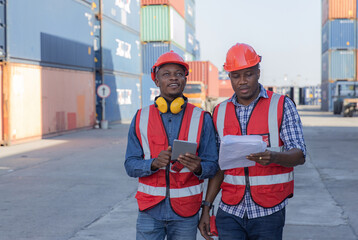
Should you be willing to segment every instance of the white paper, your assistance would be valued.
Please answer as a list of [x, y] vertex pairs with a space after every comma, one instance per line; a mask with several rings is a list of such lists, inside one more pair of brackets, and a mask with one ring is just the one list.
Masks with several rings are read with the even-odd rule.
[[265, 152], [267, 145], [262, 139], [261, 135], [244, 135], [240, 136], [234, 135], [226, 135], [221, 139], [219, 157], [219, 165], [222, 171], [223, 170], [241, 167], [247, 167], [254, 166], [256, 162], [246, 159], [246, 156], [254, 153]]

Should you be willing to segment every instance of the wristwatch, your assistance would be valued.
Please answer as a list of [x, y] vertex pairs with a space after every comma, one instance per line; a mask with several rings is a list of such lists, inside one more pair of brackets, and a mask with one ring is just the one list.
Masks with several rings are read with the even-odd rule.
[[208, 206], [210, 210], [212, 208], [213, 204], [210, 202], [203, 200], [202, 203], [201, 207], [203, 208], [204, 206]]

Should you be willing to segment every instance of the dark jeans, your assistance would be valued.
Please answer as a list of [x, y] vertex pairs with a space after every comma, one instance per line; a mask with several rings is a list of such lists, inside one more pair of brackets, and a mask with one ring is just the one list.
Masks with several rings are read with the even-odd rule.
[[285, 208], [271, 215], [266, 216], [252, 219], [248, 219], [246, 215], [242, 218], [236, 216], [228, 213], [219, 208], [217, 214], [216, 219], [216, 223], [219, 235], [220, 240], [282, 240], [283, 229], [285, 222]]

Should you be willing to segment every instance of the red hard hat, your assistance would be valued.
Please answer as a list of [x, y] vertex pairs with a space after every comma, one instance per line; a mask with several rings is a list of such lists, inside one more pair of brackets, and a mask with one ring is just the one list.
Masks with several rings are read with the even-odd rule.
[[172, 50], [171, 51], [163, 54], [158, 58], [156, 63], [153, 66], [151, 70], [151, 77], [153, 81], [155, 80], [155, 76], [156, 68], [164, 64], [171, 63], [178, 64], [184, 66], [186, 70], [185, 72], [185, 76], [187, 76], [189, 71], [189, 66], [188, 64], [184, 62], [183, 58]]
[[237, 43], [228, 50], [226, 57], [226, 61], [224, 64], [224, 69], [228, 72], [236, 71], [239, 70], [252, 67], [256, 65], [260, 62], [261, 62], [261, 56], [257, 55], [254, 49], [250, 46], [246, 44], [241, 43]]

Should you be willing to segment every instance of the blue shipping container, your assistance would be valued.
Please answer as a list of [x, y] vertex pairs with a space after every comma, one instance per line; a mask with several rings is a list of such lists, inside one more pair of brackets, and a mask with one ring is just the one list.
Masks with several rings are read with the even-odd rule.
[[142, 87], [141, 91], [142, 95], [142, 107], [148, 106], [154, 103], [155, 97], [159, 95], [160, 93], [160, 89], [157, 87], [152, 79], [150, 74], [143, 74], [142, 78], [142, 82], [141, 87]]
[[0, 1], [0, 58], [3, 58], [5, 55], [6, 48], [5, 50], [6, 45], [5, 38], [5, 28], [6, 24], [5, 19], [5, 2]]
[[194, 55], [195, 41], [195, 29], [187, 23], [186, 24], [186, 51]]
[[199, 61], [200, 59], [200, 42], [196, 39], [195, 39], [194, 54], [193, 54], [196, 61]]
[[122, 25], [108, 19], [103, 19], [102, 26], [102, 48], [103, 68], [107, 70], [111, 70], [121, 72], [135, 74], [139, 75], [142, 71], [141, 72], [140, 40], [139, 33], [137, 33], [124, 29]]
[[324, 82], [328, 82], [329, 78], [329, 53], [328, 51], [323, 54], [322, 55], [322, 66], [321, 64], [322, 69], [322, 73], [321, 75], [322, 79], [322, 83]]
[[32, 1], [12, 0], [7, 2], [7, 35], [8, 39], [7, 46], [7, 55], [11, 61], [29, 61], [46, 65], [62, 67], [94, 68], [93, 40], [94, 22], [95, 17], [92, 12], [91, 5], [83, 1], [69, 0], [56, 1], [40, 0]]
[[110, 122], [114, 122], [129, 123], [134, 116], [136, 112], [140, 107], [140, 78], [134, 78], [129, 76], [116, 74], [104, 74], [104, 83], [110, 87], [111, 91], [110, 97], [106, 98], [105, 107], [105, 113], [106, 119]]
[[195, 8], [195, 0], [185, 0], [185, 19], [188, 24], [195, 28], [196, 13]]
[[[322, 80], [326, 81], [326, 78], [328, 81], [345, 80], [355, 80], [356, 72], [356, 50], [329, 50], [322, 55], [322, 76]], [[325, 65], [327, 68], [323, 68]]]
[[354, 20], [342, 19], [337, 20], [327, 21], [322, 30], [322, 53], [330, 49], [356, 49], [356, 21]]
[[138, 0], [103, 0], [102, 5], [102, 10], [104, 15], [138, 32], [140, 32], [140, 1]]
[[142, 46], [142, 52], [143, 72], [145, 74], [150, 74], [152, 66], [154, 65], [160, 55], [171, 50], [172, 50], [177, 53], [184, 58], [184, 54], [185, 52], [183, 50], [173, 43], [161, 42], [149, 42], [147, 43], [143, 43]]

